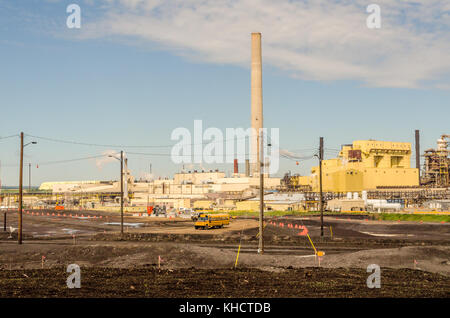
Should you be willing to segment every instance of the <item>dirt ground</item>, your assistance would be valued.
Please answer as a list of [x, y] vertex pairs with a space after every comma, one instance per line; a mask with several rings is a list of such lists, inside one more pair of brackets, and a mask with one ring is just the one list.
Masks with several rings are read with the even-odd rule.
[[[292, 297], [450, 297], [450, 224], [433, 223], [374, 221], [362, 216], [325, 216], [324, 237], [320, 236], [320, 223], [317, 217], [288, 217], [267, 219], [264, 234], [265, 254], [258, 254], [258, 221], [253, 218], [237, 218], [227, 228], [210, 230], [195, 230], [191, 220], [125, 216], [124, 236], [119, 233], [120, 216], [111, 213], [90, 211], [65, 211], [66, 216], [51, 215], [51, 211], [39, 211], [38, 215], [24, 214], [24, 244], [17, 245], [17, 230], [12, 233], [0, 231], [0, 297], [36, 296], [121, 297]], [[74, 263], [82, 266], [83, 286], [82, 291], [65, 290], [66, 266]], [[377, 291], [366, 288], [367, 268], [368, 264], [378, 264], [382, 269], [382, 289]], [[17, 227], [17, 213], [8, 215], [8, 226]], [[212, 273], [218, 276], [210, 281], [201, 278]], [[325, 253], [320, 259], [315, 255], [314, 248]], [[36, 287], [46, 285], [41, 294], [37, 295]], [[256, 282], [259, 278], [265, 280], [265, 286], [259, 286]], [[311, 239], [305, 236], [305, 227]], [[158, 270], [158, 259], [162, 260]], [[237, 258], [237, 269], [233, 268]], [[306, 280], [301, 277], [313, 277]]]
[[450, 279], [441, 275], [405, 269], [399, 270], [386, 269], [381, 272], [383, 278], [381, 288], [369, 289], [366, 285], [367, 274], [363, 269], [340, 268], [334, 269], [314, 268], [294, 269], [286, 268], [275, 273], [251, 268], [230, 269], [222, 268], [208, 270], [194, 268], [179, 270], [159, 270], [154, 268], [140, 269], [96, 268], [81, 268], [81, 289], [68, 289], [65, 284], [66, 278], [65, 267], [41, 270], [28, 270], [0, 271], [0, 297], [150, 297], [154, 298], [165, 297], [259, 297], [263, 298], [278, 297], [413, 297], [449, 297]]

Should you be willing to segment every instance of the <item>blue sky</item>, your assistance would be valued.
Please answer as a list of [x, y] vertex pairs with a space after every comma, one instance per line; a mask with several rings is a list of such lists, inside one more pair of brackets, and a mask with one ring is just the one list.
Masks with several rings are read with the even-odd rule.
[[[370, 31], [365, 25], [365, 1], [276, 2], [260, 1], [152, 1], [148, 0], [70, 1], [0, 1], [0, 90], [1, 94], [0, 137], [18, 134], [21, 130], [30, 135], [106, 145], [171, 145], [170, 134], [177, 126], [192, 129], [194, 119], [202, 119], [205, 127], [248, 127], [250, 119], [250, 32], [261, 31], [263, 39], [263, 85], [265, 126], [280, 128], [280, 146], [301, 155], [311, 155], [321, 136], [325, 137], [328, 158], [334, 157], [341, 145], [360, 139], [371, 139], [414, 142], [414, 129], [421, 129], [423, 149], [434, 147], [440, 134], [449, 133], [450, 77], [450, 7], [446, 1], [430, 1], [421, 6], [407, 1], [394, 5], [387, 1], [379, 1], [382, 11], [382, 29]], [[60, 143], [37, 139], [38, 144], [26, 147], [25, 164], [33, 162], [33, 184], [37, 185], [44, 181], [117, 178], [118, 163], [110, 160], [100, 162], [95, 159], [44, 165], [48, 162], [100, 155], [109, 151], [120, 151], [121, 147], [99, 147]], [[167, 156], [129, 155], [129, 164], [134, 176], [139, 177], [149, 172], [150, 162], [155, 176], [169, 176], [179, 169]], [[19, 138], [0, 139], [1, 176], [3, 185], [17, 185]], [[82, 11], [82, 29], [68, 29], [66, 7], [71, 3], [78, 3]], [[279, 176], [288, 170], [307, 175], [315, 160], [303, 161], [298, 167], [294, 161], [282, 159]], [[169, 154], [170, 147], [160, 148], [124, 148], [126, 152]], [[220, 169], [231, 171], [232, 165], [217, 165]], [[249, 14], [247, 8], [255, 8], [256, 13]]]

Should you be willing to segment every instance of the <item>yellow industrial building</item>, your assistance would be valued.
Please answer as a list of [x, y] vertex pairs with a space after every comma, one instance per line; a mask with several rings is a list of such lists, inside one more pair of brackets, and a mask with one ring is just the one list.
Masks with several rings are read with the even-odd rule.
[[[322, 169], [323, 191], [332, 192], [359, 192], [365, 190], [375, 189], [380, 186], [385, 187], [392, 187], [419, 186], [419, 171], [415, 168], [411, 168], [410, 164], [411, 156], [411, 144], [404, 142], [395, 142], [368, 140], [359, 140], [350, 145], [344, 145], [339, 154], [338, 158], [326, 160], [322, 160]], [[308, 186], [314, 191], [319, 191], [319, 166], [311, 168], [312, 176], [298, 176], [294, 181], [299, 186]]]

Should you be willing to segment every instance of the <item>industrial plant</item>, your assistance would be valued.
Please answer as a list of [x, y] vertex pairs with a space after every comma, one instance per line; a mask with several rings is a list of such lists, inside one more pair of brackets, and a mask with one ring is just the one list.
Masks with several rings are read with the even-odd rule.
[[[343, 210], [366, 210], [368, 206], [355, 201], [350, 207], [348, 193], [353, 197], [356, 192], [360, 200], [365, 192], [368, 199], [382, 199], [400, 203], [403, 208], [413, 207], [417, 209], [433, 200], [441, 202], [449, 200], [449, 159], [448, 143], [443, 135], [440, 139], [436, 149], [427, 149], [424, 154], [418, 155], [425, 160], [422, 167], [411, 167], [412, 146], [410, 143], [372, 140], [358, 140], [349, 145], [343, 145], [338, 157], [322, 161], [322, 188], [326, 201], [333, 200], [331, 210], [336, 210], [336, 200], [342, 202]], [[183, 170], [177, 173], [171, 178], [157, 179], [149, 181], [135, 180], [126, 164], [123, 175], [125, 206], [140, 208], [146, 211], [146, 207], [164, 207], [165, 210], [182, 209], [244, 210], [255, 211], [259, 209], [259, 175], [247, 159], [244, 173], [240, 172], [239, 165], [235, 159], [233, 175], [228, 176], [221, 170]], [[39, 189], [41, 193], [25, 194], [25, 202], [30, 205], [61, 204], [70, 207], [89, 207], [94, 208], [111, 207], [119, 204], [120, 194], [120, 180], [118, 181], [93, 181], [43, 182]], [[317, 210], [319, 206], [319, 167], [312, 167], [310, 176], [287, 175], [283, 178], [272, 177], [266, 174], [264, 178], [265, 208], [270, 210], [301, 211]], [[18, 201], [15, 194], [4, 195], [3, 199], [12, 203]]]
[[[40, 185], [39, 193], [26, 193], [24, 197], [25, 206], [42, 206], [61, 205], [70, 208], [85, 208], [106, 209], [119, 205], [122, 192], [124, 206], [131, 211], [152, 211], [156, 208], [166, 211], [184, 209], [199, 209], [236, 211], [240, 210], [257, 211], [261, 205], [261, 192], [266, 210], [297, 211], [317, 211], [320, 207], [320, 198], [323, 198], [324, 209], [332, 211], [365, 211], [372, 208], [367, 200], [385, 200], [383, 205], [378, 204], [378, 209], [397, 211], [401, 209], [418, 209], [433, 206], [446, 206], [450, 199], [450, 188], [449, 167], [450, 163], [448, 135], [443, 134], [437, 141], [437, 149], [427, 149], [424, 153], [420, 153], [420, 132], [416, 130], [415, 152], [416, 166], [411, 168], [411, 160], [413, 152], [411, 143], [394, 141], [370, 140], [358, 140], [342, 146], [337, 158], [320, 160], [320, 166], [312, 167], [310, 175], [303, 176], [286, 174], [283, 178], [274, 177], [261, 170], [262, 165], [261, 147], [264, 142], [263, 130], [262, 65], [261, 33], [251, 33], [251, 120], [250, 153], [245, 162], [244, 174], [240, 171], [237, 159], [234, 160], [234, 173], [226, 176], [224, 172], [217, 169], [211, 170], [182, 169], [171, 178], [142, 181], [135, 179], [128, 168], [128, 158], [124, 159], [121, 181], [97, 181], [45, 182]], [[18, 201], [18, 196], [11, 193], [0, 197], [4, 205], [10, 206]], [[263, 177], [263, 190], [261, 187]]]
[[437, 140], [437, 149], [430, 149], [426, 150], [424, 155], [425, 159], [424, 169], [423, 174], [421, 181], [421, 185], [435, 187], [450, 187], [449, 169], [450, 165], [449, 150], [448, 148], [450, 135], [442, 135], [440, 139]]
[[[415, 130], [415, 144], [398, 140], [378, 140], [365, 138], [352, 131], [352, 143], [333, 150], [333, 158], [325, 158], [324, 137], [317, 137], [318, 145], [311, 157], [319, 163], [304, 175], [282, 171], [277, 175], [270, 170], [274, 162], [265, 156], [265, 148], [272, 147], [270, 137], [264, 136], [261, 33], [251, 33], [251, 84], [250, 132], [247, 136], [248, 153], [244, 156], [233, 155], [227, 163], [233, 162], [233, 171], [224, 171], [211, 164], [210, 169], [179, 164], [172, 177], [137, 178], [130, 168], [132, 158], [124, 150], [80, 159], [107, 158], [117, 159], [121, 164], [115, 180], [47, 180], [32, 189], [30, 163], [28, 188], [24, 187], [24, 147], [37, 143], [28, 137], [79, 145], [100, 146], [93, 144], [28, 135], [24, 144], [24, 132], [12, 137], [20, 137], [19, 188], [0, 189], [0, 204], [3, 228], [0, 232], [0, 297], [156, 297], [182, 298], [199, 297], [202, 302], [214, 297], [263, 297], [290, 297], [448, 297], [450, 290], [450, 227], [449, 135], [442, 132], [435, 149], [421, 150], [420, 130]], [[368, 279], [381, 271], [384, 290]], [[282, 156], [295, 161], [302, 156], [283, 152]], [[100, 145], [122, 150], [128, 146]]]

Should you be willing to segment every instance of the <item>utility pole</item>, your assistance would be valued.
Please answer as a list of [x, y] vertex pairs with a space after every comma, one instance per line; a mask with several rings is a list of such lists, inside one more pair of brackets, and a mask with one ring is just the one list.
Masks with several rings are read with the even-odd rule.
[[325, 236], [324, 235], [323, 213], [323, 192], [322, 173], [322, 163], [324, 155], [324, 150], [323, 148], [324, 144], [323, 137], [320, 137], [319, 157], [319, 174], [320, 194], [320, 206], [321, 218], [320, 216], [321, 222], [321, 237]]
[[[5, 198], [3, 197], [1, 193], [2, 191], [2, 187], [1, 170], [1, 160], [0, 162], [0, 203], [3, 204], [4, 204], [4, 202]], [[3, 219], [4, 226], [4, 230], [6, 233], [6, 221], [7, 217], [6, 215], [7, 211], [5, 211], [4, 214], [4, 221]], [[9, 201], [7, 207], [9, 208]]]
[[415, 143], [416, 161], [416, 167], [418, 170], [418, 175], [419, 187], [420, 185], [420, 180], [421, 182], [420, 174], [421, 170], [420, 169], [420, 132], [419, 130], [415, 130]]
[[18, 218], [18, 244], [22, 244], [22, 220], [23, 198], [23, 161], [24, 139], [24, 134], [25, 133], [21, 132], [20, 137], [20, 152], [19, 183], [19, 211]]
[[30, 194], [31, 190], [31, 164], [30, 162], [28, 167], [29, 169], [29, 178], [28, 182], [29, 180], [28, 184], [29, 183], [28, 191]]
[[264, 253], [263, 230], [264, 208], [264, 153], [262, 129], [261, 129], [259, 133], [258, 140], [260, 151], [259, 159], [260, 171], [260, 204], [259, 227], [259, 244], [258, 251], [259, 255]]
[[123, 180], [123, 151], [121, 151], [120, 164], [120, 175], [121, 181], [120, 179], [121, 185], [121, 209], [120, 207], [121, 213], [121, 236], [123, 236], [123, 211], [124, 199]]
[[82, 202], [83, 198], [83, 192], [82, 183], [80, 186], [81, 197], [80, 200], [80, 206], [82, 210], [83, 208], [83, 200]]
[[[8, 201], [7, 210], [5, 210], [4, 214], [4, 218], [3, 222], [4, 224], [4, 230], [6, 233], [7, 214], [6, 216], [7, 211], [9, 208], [9, 203]], [[0, 177], [0, 203], [4, 204], [4, 202], [5, 198], [1, 195], [1, 174]]]
[[1, 195], [2, 191], [2, 183], [1, 168], [1, 159], [0, 162], [0, 203], [3, 203], [4, 197]]
[[28, 143], [24, 145], [24, 134], [25, 133], [21, 132], [20, 137], [21, 141], [20, 142], [20, 152], [19, 183], [19, 199], [18, 230], [18, 244], [22, 244], [22, 220], [23, 200], [23, 157], [24, 147], [31, 144], [37, 144], [37, 142], [33, 141]]

